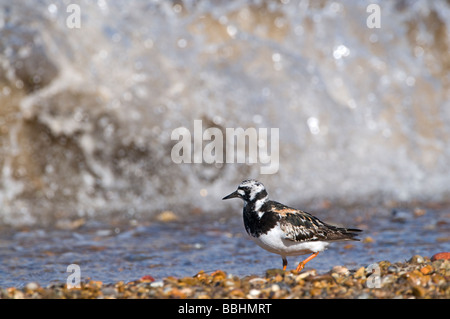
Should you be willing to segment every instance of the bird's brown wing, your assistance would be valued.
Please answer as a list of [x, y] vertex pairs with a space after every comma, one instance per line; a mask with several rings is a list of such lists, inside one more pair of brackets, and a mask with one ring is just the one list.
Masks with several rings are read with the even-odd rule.
[[358, 229], [342, 228], [327, 224], [323, 222], [309, 213], [286, 206], [277, 202], [271, 201], [271, 210], [279, 215], [279, 223], [282, 230], [286, 234], [286, 239], [298, 242], [307, 241], [320, 241], [349, 240], [359, 240], [354, 237], [358, 234], [354, 233], [362, 231]]

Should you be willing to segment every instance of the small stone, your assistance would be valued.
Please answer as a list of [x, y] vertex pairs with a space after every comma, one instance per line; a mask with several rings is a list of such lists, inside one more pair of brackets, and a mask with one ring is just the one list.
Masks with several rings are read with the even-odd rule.
[[415, 217], [419, 217], [424, 215], [426, 214], [426, 210], [421, 208], [415, 208], [413, 211], [413, 213]]
[[216, 270], [210, 275], [213, 277], [213, 281], [216, 282], [224, 280], [227, 278], [227, 274], [224, 271], [220, 270]]
[[357, 299], [368, 299], [370, 298], [370, 294], [366, 292], [364, 292], [360, 294], [357, 296]]
[[418, 255], [414, 255], [409, 261], [410, 263], [419, 264], [424, 263], [424, 258], [422, 256]]
[[388, 273], [397, 273], [399, 270], [397, 266], [392, 265], [388, 267], [387, 270]]
[[425, 265], [427, 266], [422, 267], [420, 270], [421, 273], [425, 275], [426, 275], [430, 274], [433, 270], [433, 267], [429, 265]]
[[360, 278], [365, 277], [365, 267], [361, 267], [355, 272], [354, 277], [355, 278]]
[[267, 280], [263, 278], [257, 277], [255, 278], [253, 278], [249, 280], [249, 283], [255, 285], [261, 284], [259, 285], [261, 285], [267, 282]]
[[441, 252], [436, 254], [435, 254], [431, 257], [431, 261], [434, 261], [442, 259], [446, 260], [450, 260], [450, 252]]
[[28, 290], [33, 291], [38, 289], [39, 288], [39, 284], [35, 282], [29, 282], [31, 283], [27, 283], [25, 287]]
[[187, 297], [185, 293], [181, 290], [177, 288], [174, 288], [169, 291], [169, 296], [170, 298], [181, 299], [186, 299]]
[[153, 288], [163, 287], [164, 286], [164, 282], [162, 281], [155, 281], [153, 282], [149, 285]]
[[277, 275], [283, 275], [285, 271], [281, 269], [275, 268], [277, 269], [268, 269], [266, 272], [266, 277], [275, 277]]
[[236, 288], [238, 289], [233, 289], [233, 290], [229, 292], [230, 297], [237, 298], [244, 298], [245, 296], [245, 294], [242, 289]]
[[372, 237], [368, 236], [366, 237], [361, 241], [364, 243], [373, 243], [375, 241]]
[[185, 295], [188, 296], [189, 296], [193, 293], [193, 289], [189, 287], [182, 287], [184, 288], [180, 289], [180, 292]]
[[248, 295], [251, 297], [256, 298], [254, 297], [258, 297], [261, 292], [260, 290], [256, 289], [252, 289], [250, 290]]
[[56, 227], [60, 229], [67, 230], [74, 230], [79, 228], [85, 224], [86, 222], [87, 221], [83, 218], [80, 218], [75, 220], [61, 219], [56, 222]]
[[433, 276], [432, 277], [432, 282], [437, 285], [441, 285], [446, 283], [446, 279], [443, 276], [439, 275], [435, 275]]
[[416, 297], [424, 297], [426, 293], [426, 291], [423, 287], [419, 286], [414, 286], [412, 289], [413, 295]]
[[193, 277], [185, 277], [179, 280], [179, 284], [183, 286], [189, 285], [190, 286], [196, 285], [198, 283], [198, 279]]
[[312, 297], [316, 297], [321, 295], [322, 291], [322, 289], [320, 288], [313, 288], [310, 290], [310, 294]]
[[421, 285], [423, 275], [420, 271], [416, 270], [415, 270], [411, 272], [406, 274], [406, 275], [408, 282], [412, 284], [413, 285], [417, 286]]
[[156, 217], [158, 221], [163, 222], [170, 222], [178, 220], [178, 218], [174, 212], [167, 210], [162, 212]]
[[113, 287], [104, 287], [106, 288], [102, 289], [102, 292], [104, 296], [109, 296], [116, 297], [117, 295], [117, 290]]
[[272, 279], [276, 282], [280, 282], [283, 281], [283, 276], [279, 274], [278, 274]]
[[224, 286], [227, 287], [233, 287], [235, 286], [235, 282], [232, 280], [228, 279], [224, 281]]
[[281, 288], [280, 287], [278, 284], [273, 284], [271, 287], [271, 291], [276, 292], [280, 291]]
[[382, 286], [393, 283], [396, 279], [395, 275], [390, 274], [390, 275], [383, 276], [381, 280], [381, 286]]
[[339, 266], [334, 266], [332, 269], [332, 273], [335, 273], [341, 275], [346, 276], [350, 273], [349, 272], [348, 268], [347, 268], [343, 266], [337, 265]]
[[16, 290], [13, 295], [13, 299], [24, 299], [25, 297], [24, 293], [22, 291], [18, 290]]
[[302, 272], [296, 276], [296, 279], [295, 279], [297, 282], [301, 280], [311, 276], [315, 276], [317, 275], [317, 271], [315, 269], [311, 269], [313, 270], [310, 270]]
[[152, 276], [148, 275], [146, 275], [140, 278], [141, 283], [142, 282], [154, 282], [155, 280]]
[[103, 282], [101, 281], [97, 281], [91, 280], [87, 285], [88, 287], [97, 288], [101, 288], [103, 284]]

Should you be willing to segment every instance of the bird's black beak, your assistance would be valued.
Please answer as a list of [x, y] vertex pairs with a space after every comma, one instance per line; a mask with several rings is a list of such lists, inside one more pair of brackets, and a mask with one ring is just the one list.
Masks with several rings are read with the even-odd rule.
[[241, 195], [236, 191], [224, 197], [222, 200], [230, 199], [232, 198], [241, 197]]

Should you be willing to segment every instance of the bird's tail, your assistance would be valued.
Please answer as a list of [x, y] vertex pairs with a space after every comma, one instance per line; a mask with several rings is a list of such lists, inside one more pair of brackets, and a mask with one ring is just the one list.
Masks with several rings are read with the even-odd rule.
[[357, 238], [356, 238], [362, 230], [361, 229], [351, 228], [339, 228], [339, 229], [342, 233], [342, 234], [346, 235], [347, 239], [351, 240], [355, 240], [358, 241], [361, 239]]

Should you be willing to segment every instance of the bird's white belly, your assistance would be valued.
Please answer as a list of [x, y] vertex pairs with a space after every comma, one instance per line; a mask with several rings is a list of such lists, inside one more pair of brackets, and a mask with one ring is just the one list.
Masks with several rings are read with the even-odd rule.
[[260, 235], [258, 238], [250, 236], [254, 242], [261, 247], [271, 252], [284, 256], [295, 256], [312, 253], [323, 251], [328, 246], [329, 242], [322, 241], [296, 242], [285, 238], [285, 234], [281, 230], [279, 227], [275, 227], [265, 234]]

